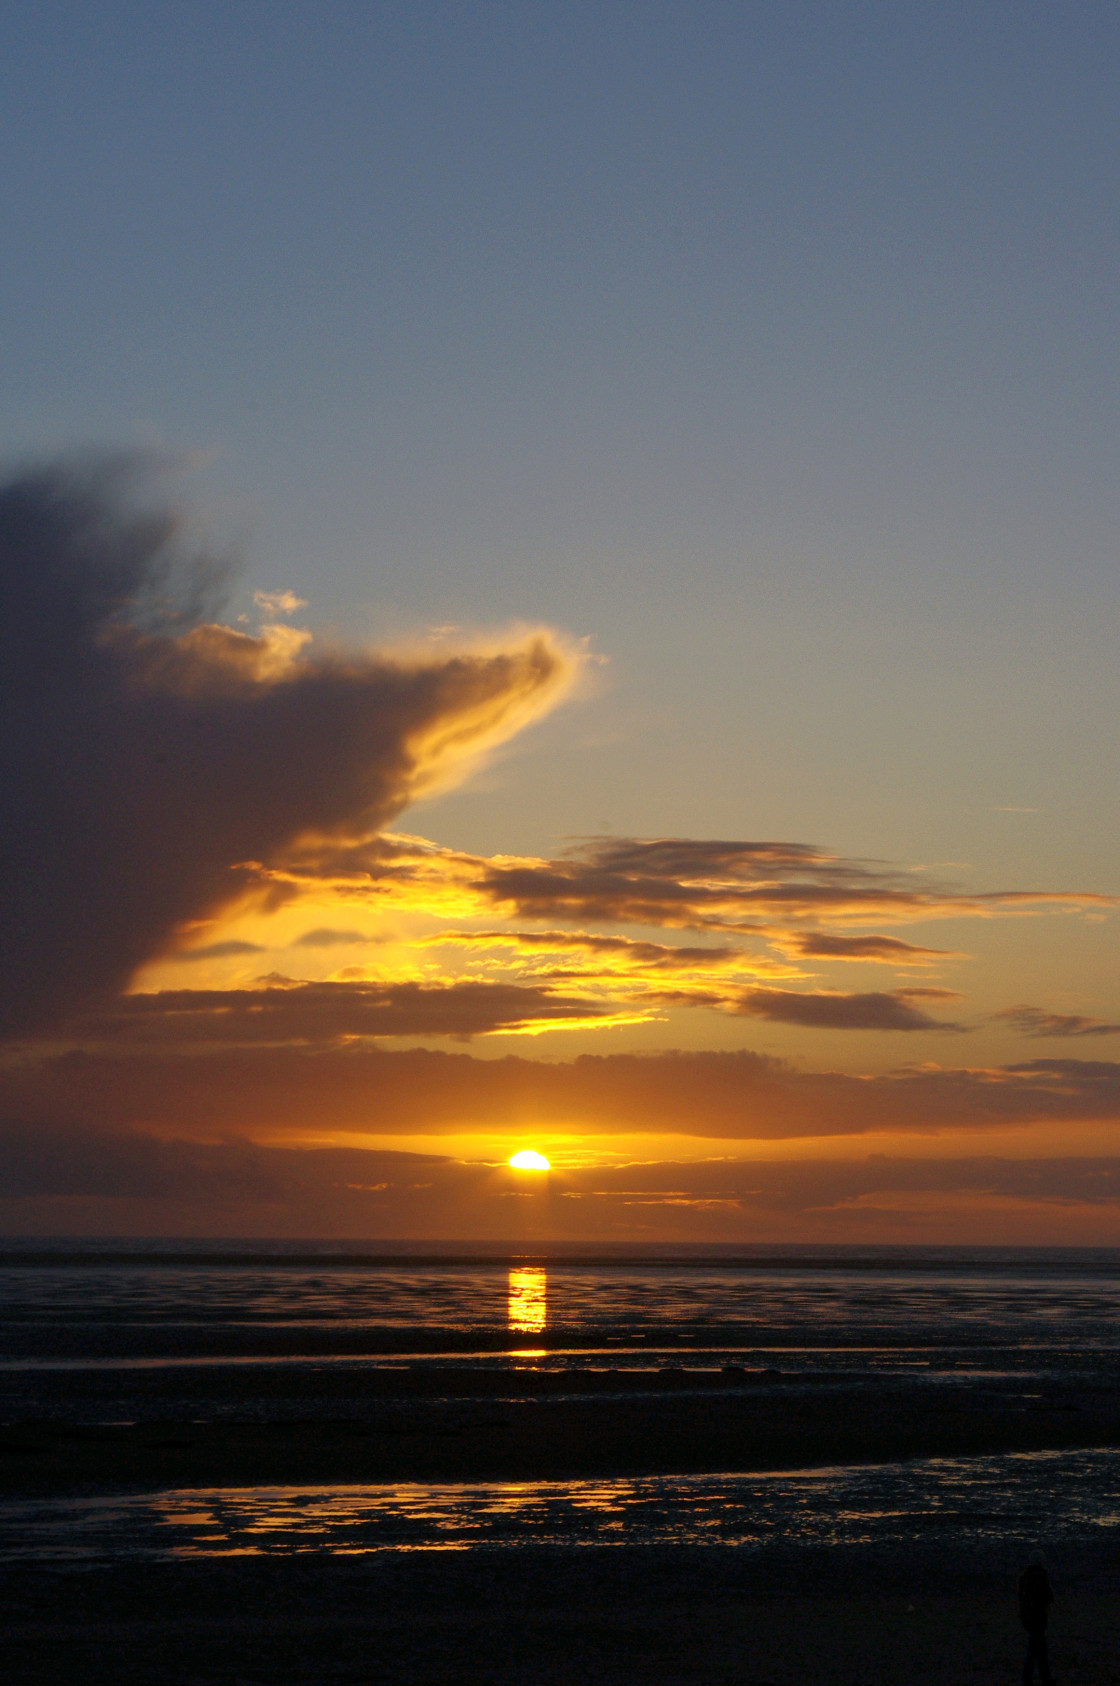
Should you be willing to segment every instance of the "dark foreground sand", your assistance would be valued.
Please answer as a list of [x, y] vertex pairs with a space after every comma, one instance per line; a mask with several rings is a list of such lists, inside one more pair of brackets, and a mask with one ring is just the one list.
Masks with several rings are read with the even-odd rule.
[[[0, 1570], [5, 1686], [328, 1686], [444, 1686], [615, 1686], [996, 1686], [1017, 1681], [1023, 1646], [1013, 1598], [1020, 1556], [995, 1544], [954, 1552], [943, 1547], [812, 1549], [634, 1546], [383, 1552], [361, 1556], [211, 1559], [87, 1568], [43, 1565]], [[41, 1418], [0, 1429], [0, 1495], [97, 1494], [124, 1490], [401, 1480], [498, 1480], [748, 1470], [1041, 1448], [1120, 1445], [1120, 1409], [1109, 1391], [1045, 1393], [1020, 1382], [905, 1380], [846, 1385], [760, 1370], [753, 1374], [677, 1372], [570, 1377], [525, 1373], [516, 1378], [472, 1372], [252, 1376], [252, 1416], [228, 1420], [238, 1402], [201, 1376], [200, 1395], [223, 1399], [224, 1420], [194, 1421], [162, 1410], [183, 1381], [150, 1378], [149, 1414], [129, 1427]], [[1059, 1599], [1052, 1636], [1060, 1686], [1120, 1686], [1120, 1558], [1113, 1544], [1052, 1554]]]
[[237, 1372], [235, 1379], [254, 1388], [245, 1418], [232, 1416], [231, 1371], [205, 1381], [206, 1397], [223, 1399], [223, 1414], [202, 1422], [164, 1413], [155, 1376], [143, 1419], [126, 1426], [39, 1419], [0, 1427], [0, 1494], [85, 1492], [104, 1487], [161, 1488], [413, 1480], [526, 1480], [759, 1470], [892, 1459], [1120, 1445], [1120, 1390], [1102, 1388], [1038, 1392], [1020, 1379], [852, 1382], [841, 1385], [818, 1375], [702, 1372], [559, 1374], [467, 1371], [292, 1373]]
[[[947, 1563], [917, 1549], [885, 1563], [855, 1551], [760, 1563], [733, 1549], [686, 1550], [647, 1548], [391, 1554], [360, 1558], [188, 1563], [78, 1572], [20, 1571], [5, 1578], [6, 1684], [42, 1686], [188, 1686], [324, 1686], [328, 1683], [458, 1683], [468, 1686], [646, 1686], [1000, 1686], [1017, 1680], [1023, 1646], [1014, 1611], [1015, 1564], [981, 1557]], [[1065, 1686], [1099, 1686], [1120, 1680], [1120, 1575], [1104, 1559], [1068, 1554], [1053, 1565], [1060, 1596], [1051, 1635], [1056, 1677]]]

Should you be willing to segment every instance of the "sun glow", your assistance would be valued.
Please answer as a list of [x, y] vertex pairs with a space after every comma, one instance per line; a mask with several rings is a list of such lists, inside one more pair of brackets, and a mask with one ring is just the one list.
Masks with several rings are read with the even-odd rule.
[[549, 1160], [543, 1155], [533, 1150], [522, 1150], [513, 1154], [508, 1161], [509, 1167], [520, 1170], [526, 1170], [547, 1171], [551, 1169]]

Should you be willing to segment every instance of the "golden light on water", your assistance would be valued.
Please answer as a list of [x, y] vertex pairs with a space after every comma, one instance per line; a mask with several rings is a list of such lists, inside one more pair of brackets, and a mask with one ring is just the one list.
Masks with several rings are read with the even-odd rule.
[[526, 1333], [540, 1333], [545, 1330], [547, 1319], [547, 1278], [545, 1269], [537, 1266], [510, 1269], [508, 1287], [508, 1323], [511, 1330]]
[[547, 1171], [551, 1169], [549, 1160], [543, 1155], [533, 1150], [522, 1150], [513, 1154], [508, 1161], [510, 1167], [520, 1170], [526, 1170]]

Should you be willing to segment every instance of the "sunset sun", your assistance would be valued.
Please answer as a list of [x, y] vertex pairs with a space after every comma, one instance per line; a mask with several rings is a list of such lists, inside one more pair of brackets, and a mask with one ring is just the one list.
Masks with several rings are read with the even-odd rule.
[[551, 1169], [549, 1160], [542, 1154], [533, 1150], [522, 1150], [513, 1154], [508, 1161], [509, 1167], [520, 1170], [547, 1171]]

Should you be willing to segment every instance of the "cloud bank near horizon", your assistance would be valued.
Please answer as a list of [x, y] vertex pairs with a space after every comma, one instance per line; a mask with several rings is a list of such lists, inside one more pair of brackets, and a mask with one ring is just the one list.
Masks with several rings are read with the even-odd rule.
[[8, 1234], [118, 1234], [467, 1240], [533, 1247], [554, 1240], [641, 1244], [674, 1242], [873, 1241], [973, 1240], [979, 1213], [988, 1241], [1052, 1240], [1098, 1244], [1112, 1240], [1120, 1207], [1120, 1158], [1107, 1156], [1021, 1160], [986, 1156], [934, 1160], [878, 1155], [856, 1160], [828, 1159], [633, 1163], [579, 1168], [527, 1180], [503, 1165], [466, 1162], [443, 1155], [340, 1148], [294, 1149], [243, 1142], [201, 1143], [60, 1127], [32, 1131], [0, 1125], [0, 1225]]
[[96, 1051], [73, 1050], [0, 1065], [0, 1122], [152, 1130], [203, 1137], [217, 1134], [310, 1137], [319, 1132], [377, 1135], [482, 1132], [495, 1136], [552, 1129], [591, 1137], [641, 1131], [754, 1141], [1120, 1120], [1120, 1062], [1040, 1058], [998, 1067], [908, 1065], [874, 1076], [810, 1069], [751, 1051], [586, 1054], [562, 1062], [513, 1055], [488, 1059], [424, 1048], [389, 1050], [360, 1040], [326, 1046], [243, 1044], [171, 1051], [135, 1044]]

